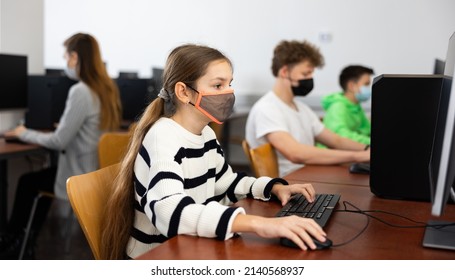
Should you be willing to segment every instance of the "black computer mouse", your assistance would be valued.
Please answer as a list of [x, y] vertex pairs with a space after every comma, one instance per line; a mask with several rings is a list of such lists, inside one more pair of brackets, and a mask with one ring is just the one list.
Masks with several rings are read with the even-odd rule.
[[354, 163], [350, 165], [349, 169], [350, 173], [363, 174], [370, 174], [370, 164], [368, 163]]
[[320, 241], [314, 238], [313, 239], [314, 244], [315, 242], [316, 248], [317, 250], [322, 249], [330, 248], [331, 247], [333, 243], [330, 239], [326, 238], [327, 239], [323, 242]]
[[[316, 250], [325, 249], [330, 248], [332, 245], [333, 244], [331, 240], [327, 238], [326, 239], [324, 242], [322, 242], [314, 238], [312, 238], [316, 246]], [[286, 238], [281, 238], [280, 241], [281, 245], [289, 247], [296, 248], [300, 249], [294, 242]]]

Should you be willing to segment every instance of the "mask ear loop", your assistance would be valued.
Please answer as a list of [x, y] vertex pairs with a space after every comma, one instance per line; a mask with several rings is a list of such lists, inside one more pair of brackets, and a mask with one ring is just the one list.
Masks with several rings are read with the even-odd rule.
[[[196, 102], [196, 104], [198, 104], [199, 98], [201, 95], [197, 90], [190, 86], [186, 84], [185, 84], [186, 86], [198, 94], [198, 98]], [[197, 106], [189, 100], [187, 104], [190, 104], [195, 107]]]

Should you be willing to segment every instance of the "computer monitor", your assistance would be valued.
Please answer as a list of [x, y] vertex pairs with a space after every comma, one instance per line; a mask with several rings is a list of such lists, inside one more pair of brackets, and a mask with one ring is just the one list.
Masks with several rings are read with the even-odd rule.
[[55, 129], [55, 124], [58, 123], [63, 113], [70, 88], [77, 82], [66, 77], [53, 76], [32, 75], [28, 77], [29, 90], [28, 88], [28, 106], [25, 118], [25, 126], [31, 128], [36, 129], [51, 130]]
[[163, 84], [163, 80], [162, 82], [164, 70], [163, 68], [159, 68], [153, 67], [152, 70], [152, 79], [153, 79], [155, 84], [156, 90], [157, 91], [159, 92], [161, 89]]
[[61, 77], [62, 77], [66, 76], [65, 71], [64, 69], [50, 68], [46, 68], [45, 71], [46, 76]]
[[115, 80], [119, 89], [123, 112], [123, 120], [132, 122], [136, 121], [142, 114], [142, 113], [147, 106], [156, 96], [153, 91], [153, 81], [149, 79], [121, 79], [119, 78]]
[[119, 72], [119, 74], [118, 78], [121, 79], [137, 79], [138, 77], [138, 73], [136, 72]]
[[0, 54], [0, 110], [19, 109], [25, 109], [27, 106], [27, 66], [27, 56]]
[[[435, 216], [441, 216], [450, 197], [455, 198], [455, 194], [453, 188], [455, 180], [455, 83], [453, 83], [453, 77], [455, 70], [455, 32], [450, 39], [449, 44], [444, 72], [445, 76], [441, 91], [441, 98], [439, 104], [438, 117], [434, 137], [429, 167], [430, 186], [432, 201], [432, 208], [431, 213]], [[425, 233], [423, 246], [430, 247], [455, 250], [455, 221], [451, 221], [454, 223], [450, 226], [439, 227], [427, 227]], [[449, 224], [448, 222], [434, 221], [430, 221], [429, 225], [445, 225]]]
[[445, 61], [439, 59], [435, 59], [434, 66], [433, 74], [444, 74], [445, 62]]

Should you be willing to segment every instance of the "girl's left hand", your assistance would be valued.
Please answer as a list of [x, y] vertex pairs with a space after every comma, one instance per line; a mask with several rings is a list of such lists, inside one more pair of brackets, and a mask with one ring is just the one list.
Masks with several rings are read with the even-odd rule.
[[18, 126], [12, 130], [5, 132], [4, 135], [8, 137], [17, 137], [21, 134], [26, 130], [26, 127], [24, 125], [20, 125]]
[[271, 191], [281, 202], [283, 206], [287, 203], [292, 195], [300, 193], [304, 195], [306, 199], [310, 202], [313, 202], [315, 198], [315, 191], [312, 185], [310, 184], [298, 184], [286, 185], [280, 184], [278, 183], [273, 186]]

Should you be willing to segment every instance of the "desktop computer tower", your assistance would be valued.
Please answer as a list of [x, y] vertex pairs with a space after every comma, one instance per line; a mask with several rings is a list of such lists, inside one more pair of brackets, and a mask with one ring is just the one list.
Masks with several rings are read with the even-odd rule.
[[371, 156], [370, 189], [375, 195], [385, 198], [430, 201], [429, 170], [430, 157], [436, 125], [441, 90], [444, 79], [442, 75], [381, 75], [374, 79], [372, 91], [371, 124]]

